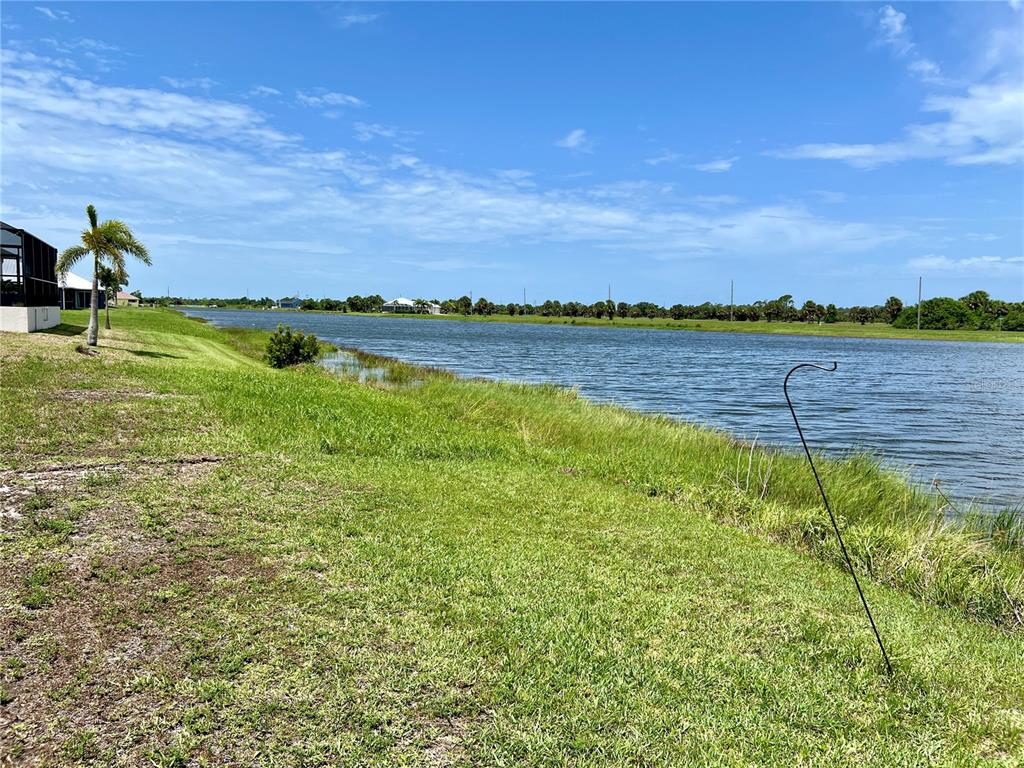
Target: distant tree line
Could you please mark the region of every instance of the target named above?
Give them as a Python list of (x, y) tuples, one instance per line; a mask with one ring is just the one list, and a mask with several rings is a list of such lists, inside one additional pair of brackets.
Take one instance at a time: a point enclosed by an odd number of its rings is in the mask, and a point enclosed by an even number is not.
[[(917, 328), (917, 305), (905, 306), (895, 295), (879, 305), (839, 307), (831, 303), (824, 305), (809, 299), (798, 307), (790, 294), (776, 298), (735, 305), (707, 302), (698, 305), (674, 304), (668, 307), (645, 301), (633, 303), (602, 300), (592, 303), (551, 300), (539, 304), (495, 303), (483, 297), (473, 300), (467, 294), (457, 298), (429, 300), (439, 305), (443, 314), (528, 316), (607, 319), (612, 322), (617, 318), (635, 318), (689, 320), (732, 320), (742, 322), (867, 323), (885, 323), (901, 328)], [(940, 297), (923, 301), (921, 307), (921, 329), (981, 329), (1024, 330), (1024, 304), (992, 299), (986, 291), (975, 291), (959, 299)], [(385, 301), (381, 295), (362, 296), (354, 295), (343, 299), (303, 299), (297, 304), (300, 310), (374, 313), (380, 312)], [(272, 308), (278, 303), (268, 297), (238, 299), (161, 297), (147, 300), (159, 304), (202, 304), (221, 307)], [(426, 304), (426, 299), (415, 299), (417, 303)]]

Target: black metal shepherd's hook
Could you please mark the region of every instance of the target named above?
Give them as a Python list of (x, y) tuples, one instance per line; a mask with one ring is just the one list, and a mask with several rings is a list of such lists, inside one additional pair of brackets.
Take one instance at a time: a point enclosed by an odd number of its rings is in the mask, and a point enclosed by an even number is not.
[(893, 672), (889, 658), (853, 565), (852, 561), (848, 552), (835, 516), (832, 510), (818, 473), (791, 400), (788, 393), (788, 382), (793, 373), (802, 368), (813, 368), (828, 372), (835, 372), (838, 367), (837, 362), (833, 362), (831, 368), (809, 363), (798, 364), (788, 372), (784, 380), (784, 394), (795, 424), (808, 461), (818, 486), (825, 507), (827, 511), (841, 548), (842, 553), (848, 566), (868, 619), (875, 636), (888, 672), (891, 676)]

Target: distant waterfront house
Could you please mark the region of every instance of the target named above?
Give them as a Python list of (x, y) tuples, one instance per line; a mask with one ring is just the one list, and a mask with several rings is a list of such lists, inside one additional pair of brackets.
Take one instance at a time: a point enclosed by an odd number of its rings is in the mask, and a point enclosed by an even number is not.
[(114, 299), (113, 306), (118, 307), (137, 307), (140, 305), (139, 298), (132, 294), (122, 291), (118, 291)]
[(29, 332), (52, 327), (60, 323), (59, 287), (57, 281), (56, 269), (57, 252), (55, 248), (22, 229), (0, 222), (0, 331)]
[[(86, 309), (90, 307), (91, 295), (91, 280), (82, 277), (70, 272), (58, 276), (61, 294), (61, 308), (66, 309)], [(98, 308), (103, 309), (105, 305), (105, 291), (100, 287), (98, 294)]]
[(382, 307), (382, 312), (401, 313), (441, 314), (441, 306), (432, 302), (417, 302), (404, 297), (399, 297), (383, 304)]
[(278, 308), (283, 309), (295, 309), (299, 307), (301, 302), (300, 297), (294, 296), (296, 297), (287, 297), (279, 299), (277, 303)]

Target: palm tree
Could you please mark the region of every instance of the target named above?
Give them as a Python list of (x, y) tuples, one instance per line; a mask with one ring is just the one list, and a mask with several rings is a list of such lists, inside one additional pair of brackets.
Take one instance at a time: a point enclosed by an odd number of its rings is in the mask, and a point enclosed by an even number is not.
[(105, 330), (111, 330), (109, 311), (112, 298), (116, 301), (117, 294), (123, 286), (128, 285), (128, 276), (122, 272), (121, 274), (114, 268), (102, 264), (97, 271), (98, 284), (103, 287), (105, 299)]
[(91, 254), (93, 259), (93, 272), (91, 292), (90, 319), (87, 334), (87, 345), (96, 346), (98, 341), (98, 281), (100, 268), (107, 265), (118, 274), (126, 274), (125, 254), (129, 254), (147, 265), (152, 264), (144, 244), (137, 240), (128, 225), (119, 220), (108, 220), (98, 224), (96, 209), (91, 203), (86, 209), (90, 226), (81, 233), (82, 245), (71, 246), (62, 252), (57, 264), (57, 273), (66, 273), (80, 260)]

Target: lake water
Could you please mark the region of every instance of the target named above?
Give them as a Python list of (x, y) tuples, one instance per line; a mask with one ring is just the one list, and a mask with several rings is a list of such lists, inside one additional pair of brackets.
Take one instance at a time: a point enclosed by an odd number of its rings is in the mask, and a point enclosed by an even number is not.
[(891, 464), (907, 468), (920, 483), (939, 478), (946, 493), (959, 498), (1013, 506), (1024, 501), (1024, 345), (836, 338), (471, 322), (279, 312), (190, 309), (186, 312), (220, 325), (273, 329), (282, 322), (330, 341), (419, 364), (444, 367), (460, 375), (572, 386), (589, 398), (721, 428), (741, 437), (798, 449), (799, 443), (781, 388), (788, 369), (799, 362), (839, 363), (838, 371), (832, 374), (805, 369), (792, 377), (789, 389), (811, 447), (837, 454), (850, 449), (871, 449)]

